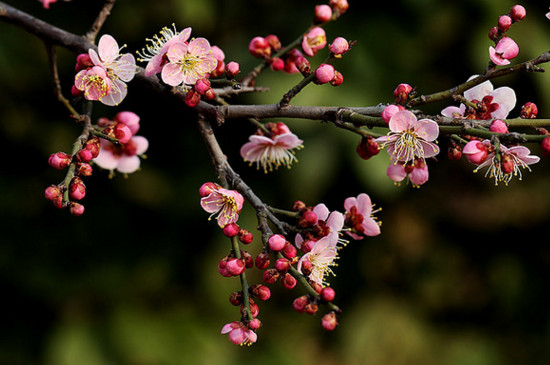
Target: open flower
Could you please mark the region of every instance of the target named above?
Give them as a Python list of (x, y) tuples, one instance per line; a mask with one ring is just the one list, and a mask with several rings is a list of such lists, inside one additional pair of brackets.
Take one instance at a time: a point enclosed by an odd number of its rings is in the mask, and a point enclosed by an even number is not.
[[(313, 282), (323, 286), (327, 284), (325, 280), (325, 274), (334, 274), (330, 267), (335, 265), (334, 261), (337, 259), (337, 246), (338, 234), (337, 232), (333, 232), (317, 241), (313, 246), (311, 250), (302, 256), (298, 262), (297, 268), (300, 273), (306, 275)], [(303, 271), (303, 266), (305, 261), (309, 262), (310, 269), (308, 269), (309, 273)]]
[(84, 92), (84, 97), (88, 100), (103, 100), (111, 91), (111, 80), (108, 76), (104, 68), (99, 66), (95, 66), (80, 71), (76, 75), (74, 85), (80, 91)]
[[(313, 208), (312, 211), (318, 219), (312, 224), (314, 226), (313, 231), (316, 234), (308, 234), (304, 237), (299, 232), (295, 237), (295, 244), (298, 249), (301, 249), (305, 252), (309, 251), (318, 239), (329, 235), (331, 238), (336, 240), (335, 244), (339, 242), (345, 243), (345, 241), (339, 239), (340, 235), (339, 234), (344, 225), (344, 215), (337, 211), (330, 212), (324, 203), (320, 203)], [(337, 235), (330, 235), (332, 233), (337, 233)]]
[(519, 51), (519, 47), (515, 41), (511, 38), (507, 37), (503, 37), (498, 43), (495, 47), (489, 47), (489, 53), (491, 61), (497, 65), (506, 65), (511, 64), (509, 60), (514, 58), (518, 55)]
[(353, 229), (356, 233), (352, 231), (345, 231), (353, 238), (357, 240), (364, 238), (360, 235), (369, 236), (375, 236), (380, 234), (380, 223), (375, 220), (372, 215), (380, 210), (373, 211), (373, 205), (369, 196), (365, 193), (361, 193), (356, 197), (349, 197), (344, 202), (344, 207), (346, 211), (345, 220), (346, 225)]
[(323, 28), (319, 27), (313, 27), (308, 33), (303, 36), (302, 44), (302, 48), (307, 55), (312, 57), (316, 54), (318, 50), (324, 48), (327, 43), (326, 34)]
[(162, 69), (161, 76), (163, 81), (167, 84), (173, 86), (177, 86), (183, 83), (189, 85), (194, 85), (198, 80), (207, 76), (207, 74), (216, 69), (218, 61), (213, 55), (209, 42), (204, 38), (197, 38), (188, 43), (177, 42), (173, 44), (169, 47), (166, 55), (169, 61)]
[(388, 124), (391, 132), (387, 135), (378, 138), (374, 141), (381, 144), (381, 147), (387, 147), (387, 152), (394, 161), (400, 161), (404, 163), (420, 158), (422, 159), (432, 157), (439, 153), (439, 148), (433, 141), (439, 136), (439, 129), (438, 125), (435, 121), (428, 119), (417, 120), (417, 118), (411, 111), (403, 110), (395, 113), (391, 118)]
[(257, 334), (247, 326), (241, 322), (235, 321), (223, 326), (221, 333), (224, 334), (228, 333), (229, 339), (231, 342), (237, 345), (247, 345), (249, 346), (253, 343), (257, 341)]
[(189, 39), (191, 32), (191, 28), (189, 27), (178, 33), (175, 29), (170, 29), (165, 27), (160, 31), (160, 35), (154, 35), (152, 39), (147, 39), (151, 44), (146, 46), (138, 55), (140, 56), (139, 61), (142, 62), (147, 62), (145, 70), (145, 76), (151, 76), (161, 72), (164, 65), (169, 62), (166, 56), (169, 47), (176, 43), (185, 43)]
[(231, 223), (236, 223), (243, 206), (244, 200), (243, 196), (238, 192), (234, 190), (230, 190), (219, 187), (212, 187), (210, 194), (201, 198), (201, 207), (207, 212), (213, 215), (218, 213), (217, 218), (218, 225), (222, 228)]
[[(514, 90), (508, 87), (501, 87), (494, 89), (491, 81), (486, 81), (476, 86), (471, 88), (464, 92), (464, 97), (469, 101), (477, 105), (478, 109), (468, 108), (462, 103), (459, 107), (451, 106), (442, 110), (441, 114), (448, 117), (460, 118), (464, 117), (474, 119), (505, 119), (511, 110), (515, 107), (516, 101), (516, 96)], [(470, 80), (478, 76), (476, 74), (468, 79)]]
[[(514, 176), (519, 176), (520, 181), (522, 178), (521, 168), (531, 171), (528, 165), (529, 165), (539, 162), (540, 158), (534, 155), (530, 155), (530, 150), (524, 146), (519, 146), (507, 147), (501, 144), (498, 149), (494, 148), (491, 148), (487, 158), (473, 171), (476, 172), (485, 167), (488, 166), (485, 177), (494, 178), (497, 186), (499, 182), (503, 182), (507, 185)], [(490, 143), (487, 139), (481, 143), (486, 146)]]
[(133, 173), (139, 169), (141, 161), (139, 156), (144, 154), (147, 150), (149, 145), (148, 140), (142, 136), (132, 136), (130, 140), (125, 144), (114, 144), (104, 139), (100, 139), (101, 145), (99, 154), (93, 161), (101, 168), (112, 171), (116, 170), (121, 173), (126, 174)]
[(272, 135), (269, 137), (257, 134), (249, 137), (249, 141), (241, 147), (240, 152), (242, 158), (246, 161), (251, 163), (256, 163), (257, 168), (262, 167), (265, 173), (281, 166), (285, 166), (290, 167), (293, 162), (297, 161), (293, 150), (302, 148), (303, 141), (290, 131), (287, 126), (282, 123), (277, 123), (272, 129)]
[(136, 68), (134, 56), (130, 53), (120, 54), (120, 49), (116, 41), (112, 36), (105, 34), (99, 40), (97, 53), (93, 48), (88, 51), (91, 60), (95, 66), (99, 66), (104, 68), (108, 77), (111, 82), (111, 90), (103, 97), (99, 101), (106, 105), (113, 106), (117, 105), (124, 99), (127, 94), (127, 87), (126, 83), (132, 80), (136, 72)]

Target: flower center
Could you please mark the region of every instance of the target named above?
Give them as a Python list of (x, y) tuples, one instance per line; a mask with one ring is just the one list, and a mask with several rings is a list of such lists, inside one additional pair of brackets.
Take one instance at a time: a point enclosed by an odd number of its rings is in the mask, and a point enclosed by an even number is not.
[(401, 134), (400, 138), (397, 139), (395, 143), (395, 149), (393, 153), (397, 158), (397, 159), (406, 163), (406, 162), (414, 160), (417, 157), (424, 158), (424, 151), (420, 142), (417, 134), (412, 130), (407, 130)]

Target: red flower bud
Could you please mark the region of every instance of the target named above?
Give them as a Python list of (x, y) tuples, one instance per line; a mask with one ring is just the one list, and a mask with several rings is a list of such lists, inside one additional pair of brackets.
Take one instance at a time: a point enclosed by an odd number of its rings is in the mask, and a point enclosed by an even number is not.
[(72, 160), (71, 156), (63, 152), (58, 152), (51, 155), (50, 156), (48, 162), (51, 166), (57, 169), (62, 169), (66, 167), (70, 164)]
[(286, 273), (283, 278), (282, 281), (283, 286), (287, 289), (292, 289), (296, 286), (297, 282), (296, 278), (293, 277), (290, 273)]

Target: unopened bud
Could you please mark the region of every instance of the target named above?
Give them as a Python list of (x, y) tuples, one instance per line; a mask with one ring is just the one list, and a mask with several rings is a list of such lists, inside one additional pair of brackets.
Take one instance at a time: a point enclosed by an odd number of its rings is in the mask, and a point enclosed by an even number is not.
[(380, 147), (372, 136), (366, 136), (362, 138), (357, 146), (356, 151), (361, 158), (366, 160), (376, 155), (380, 152)]
[(238, 235), (240, 228), (236, 223), (230, 223), (226, 225), (225, 225), (222, 231), (225, 236), (230, 238)]
[(401, 83), (395, 89), (393, 93), (394, 96), (397, 104), (401, 104), (405, 103), (408, 99), (409, 98), (409, 94), (413, 91), (413, 89), (409, 84)]
[(296, 286), (297, 282), (296, 278), (289, 273), (286, 273), (283, 278), (282, 281), (283, 286), (287, 289), (292, 289)]
[(234, 79), (236, 75), (240, 72), (240, 66), (237, 62), (231, 61), (226, 65), (225, 72), (227, 78), (230, 79)]
[(80, 177), (74, 177), (71, 181), (69, 189), (69, 195), (71, 199), (76, 200), (80, 200), (85, 197), (86, 193), (86, 189), (85, 185)]
[(332, 9), (329, 5), (325, 4), (321, 4), (323, 5), (317, 5), (315, 6), (314, 15), (314, 23), (317, 24), (322, 24), (327, 22), (331, 20), (332, 16)]
[(269, 248), (273, 251), (279, 251), (283, 249), (286, 243), (286, 241), (285, 237), (279, 234), (274, 234), (276, 235), (272, 235), (268, 240), (268, 242)]
[(258, 254), (258, 255), (255, 260), (255, 264), (258, 269), (263, 270), (269, 267), (270, 263), (270, 256), (267, 252), (263, 251)]
[(66, 167), (70, 164), (72, 160), (71, 156), (63, 152), (56, 152), (58, 153), (51, 154), (49, 158), (48, 163), (53, 167), (57, 169), (62, 169)]
[(261, 58), (269, 57), (271, 53), (271, 47), (269, 43), (265, 38), (257, 36), (252, 39), (249, 44), (249, 51), (254, 57)]
[(62, 197), (62, 191), (58, 185), (52, 185), (45, 189), (45, 198), (50, 201), (54, 202), (58, 197)]
[(330, 287), (327, 287), (323, 288), (320, 295), (322, 300), (327, 302), (331, 302), (334, 300), (335, 296), (335, 290)]
[(280, 273), (274, 268), (269, 268), (271, 269), (266, 269), (263, 273), (263, 279), (266, 283), (271, 284), (272, 284), (277, 281), (278, 277), (279, 279)]
[(190, 91), (187, 91), (184, 101), (187, 106), (189, 107), (193, 107), (197, 106), (200, 102), (201, 96), (200, 98), (200, 94), (199, 94), (193, 90), (188, 90)]
[(289, 260), (285, 258), (278, 258), (275, 263), (275, 267), (278, 271), (282, 273), (288, 271), (291, 265), (290, 264)]
[(264, 301), (269, 299), (271, 295), (270, 289), (266, 286), (261, 284), (257, 284), (252, 287), (252, 294), (258, 299)]
[(529, 102), (528, 102), (523, 105), (520, 113), (520, 117), (524, 119), (535, 119), (538, 114), (538, 109), (535, 103)]
[(331, 85), (334, 86), (338, 86), (342, 84), (344, 80), (343, 76), (339, 71), (335, 70), (334, 73), (334, 77), (330, 82)]
[(230, 303), (235, 306), (238, 306), (242, 304), (243, 302), (243, 296), (242, 291), (232, 292), (229, 298)]
[(499, 133), (509, 133), (508, 128), (505, 122), (499, 119), (495, 119), (491, 124), (490, 129), (492, 132)]
[(526, 10), (523, 6), (519, 5), (515, 5), (511, 8), (510, 12), (510, 16), (514, 21), (518, 22), (524, 19), (526, 15)]
[(335, 312), (331, 312), (326, 314), (322, 317), (321, 323), (323, 328), (330, 331), (335, 329), (338, 324)]
[(297, 298), (293, 301), (293, 309), (299, 313), (304, 313), (306, 305), (309, 304), (309, 300), (308, 296), (304, 295)]
[(238, 237), (240, 241), (244, 244), (250, 244), (253, 240), (253, 235), (248, 230), (241, 228), (238, 233)]
[(232, 276), (236, 276), (242, 274), (245, 270), (245, 264), (243, 260), (241, 259), (235, 258), (231, 258), (227, 261), (226, 268), (227, 272)]
[(501, 32), (505, 32), (509, 30), (513, 22), (511, 17), (507, 15), (503, 15), (499, 17), (498, 22), (498, 28)]
[(84, 206), (80, 204), (75, 202), (71, 202), (70, 205), (70, 213), (75, 216), (81, 216), (84, 212)]

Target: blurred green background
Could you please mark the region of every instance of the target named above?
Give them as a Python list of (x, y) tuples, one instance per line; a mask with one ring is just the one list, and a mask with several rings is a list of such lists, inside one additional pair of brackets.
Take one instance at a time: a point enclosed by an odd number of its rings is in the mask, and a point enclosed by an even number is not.
[[(112, 117), (120, 110), (131, 110), (141, 116), (141, 133), (151, 141), (141, 172), (112, 178), (98, 169), (86, 182), (85, 214), (78, 218), (53, 208), (43, 197), (44, 187), (62, 181), (63, 173), (47, 166), (50, 153), (69, 150), (79, 131), (53, 95), (45, 49), (40, 41), (10, 24), (0, 23), (0, 147), (3, 155), (0, 173), (0, 285), (4, 307), (0, 316), (0, 364), (107, 365), (235, 364), (254, 361), (261, 364), (441, 364), (447, 365), (546, 364), (550, 362), (550, 311), (549, 302), (550, 246), (547, 239), (550, 211), (548, 160), (543, 158), (523, 180), (497, 187), (465, 161), (449, 162), (444, 154), (430, 164), (430, 181), (418, 190), (405, 185), (397, 187), (384, 175), (388, 160), (385, 152), (366, 162), (354, 154), (358, 138), (329, 124), (302, 120), (285, 121), (305, 142), (305, 148), (297, 153), (298, 165), (266, 175), (242, 162), (237, 151), (254, 130), (245, 121), (233, 120), (215, 130), (231, 164), (267, 204), (288, 210), (297, 198), (311, 205), (323, 202), (332, 210), (343, 210), (343, 199), (366, 191), (382, 210), (377, 216), (383, 223), (381, 236), (347, 244), (331, 281), (344, 312), (339, 317), (340, 326), (330, 334), (321, 330), (320, 317), (294, 313), (291, 305), (302, 289), (284, 290), (279, 282), (272, 286), (272, 299), (259, 305), (262, 323), (257, 344), (240, 349), (219, 333), (223, 324), (239, 319), (238, 310), (227, 302), (230, 293), (239, 289), (239, 280), (223, 278), (217, 273), (217, 263), (229, 250), (229, 243), (200, 208), (197, 188), (216, 177), (192, 117), (183, 106), (131, 82), (127, 99), (116, 109), (96, 104), (93, 118)], [(407, 82), (423, 94), (446, 89), (483, 70), (488, 63), (488, 31), (515, 2), (483, 0), (454, 2), (401, 0), (371, 3), (350, 0), (350, 11), (326, 28), (329, 41), (341, 35), (358, 43), (337, 65), (346, 81), (339, 87), (309, 85), (293, 102), (308, 105), (368, 106), (392, 101), (392, 91), (399, 82)], [(118, 0), (104, 29), (133, 53), (164, 26), (193, 27), (193, 36), (204, 36), (225, 51), (226, 61), (237, 60), (245, 73), (258, 62), (247, 53), (248, 40), (257, 35), (277, 34), (285, 45), (308, 27), (316, 1), (170, 0), (160, 1)], [(78, 0), (53, 4), (45, 11), (36, 0), (12, 0), (6, 2), (74, 33), (85, 33), (103, 3)], [(519, 61), (531, 59), (550, 48), (550, 23), (544, 16), (547, 4), (532, 0), (524, 3), (528, 17), (508, 32), (520, 45)], [(495, 86), (508, 85), (516, 90), (519, 106), (530, 100), (538, 104), (541, 118), (550, 116), (550, 75), (525, 73), (494, 81)], [(271, 87), (269, 92), (233, 100), (237, 103), (274, 103), (301, 77), (268, 71), (261, 75), (257, 84)], [(74, 76), (75, 55), (59, 48), (59, 67), (66, 94)], [(246, 205), (240, 223), (255, 233), (255, 213)], [(248, 249), (254, 256), (261, 250), (258, 236)], [(251, 283), (261, 282), (261, 273), (255, 269), (249, 273)], [(437, 113), (448, 104), (427, 106), (426, 113)], [(531, 146), (534, 153), (540, 154), (539, 146)]]

